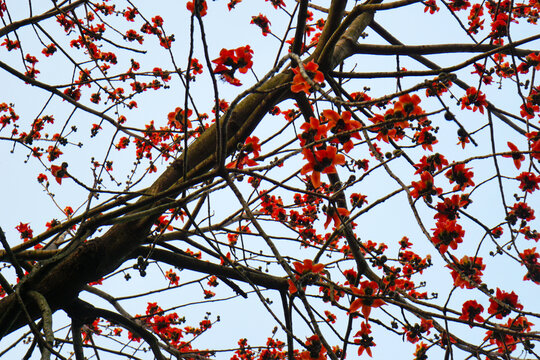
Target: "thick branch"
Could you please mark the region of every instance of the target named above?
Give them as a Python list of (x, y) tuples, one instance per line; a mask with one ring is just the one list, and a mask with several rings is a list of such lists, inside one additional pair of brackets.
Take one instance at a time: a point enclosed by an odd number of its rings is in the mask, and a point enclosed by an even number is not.
[(160, 249), (152, 249), (145, 247), (138, 247), (131, 255), (134, 259), (138, 256), (146, 256), (149, 254), (150, 259), (165, 263), (177, 267), (191, 270), (212, 275), (221, 276), (225, 278), (246, 282), (247, 279), (254, 284), (268, 289), (285, 290), (288, 288), (288, 283), (285, 278), (273, 276), (265, 273), (243, 267), (237, 268), (233, 268), (220, 265), (197, 259), (191, 256), (172, 252)]
[(12, 32), (24, 26), (31, 24), (35, 24), (39, 22), (54, 16), (71, 11), (80, 6), (88, 2), (88, 0), (79, 0), (60, 8), (57, 7), (46, 12), (40, 15), (35, 16), (18, 21), (13, 22), (10, 24), (0, 29), (0, 38), (11, 32)]
[(356, 43), (354, 46), (356, 54), (387, 55), (418, 55), (441, 54), (451, 53), (490, 52), (499, 49), (501, 53), (510, 54), (515, 54), (519, 56), (526, 56), (536, 51), (533, 50), (513, 48), (509, 46), (500, 46), (489, 44), (446, 44), (424, 45), (388, 45), (366, 44)]

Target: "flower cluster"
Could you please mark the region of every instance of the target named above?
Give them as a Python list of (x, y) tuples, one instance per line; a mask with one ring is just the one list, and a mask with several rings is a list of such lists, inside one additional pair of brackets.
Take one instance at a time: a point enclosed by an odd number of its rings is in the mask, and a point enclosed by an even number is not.
[(244, 75), (253, 65), (252, 58), (253, 50), (247, 45), (234, 49), (222, 49), (220, 52), (220, 56), (212, 61), (216, 66), (213, 73), (219, 74), (222, 79), (235, 86), (240, 86), (241, 82), (233, 76), (237, 70)]
[[(294, 73), (293, 82), (291, 87), (291, 91), (295, 93), (303, 92), (309, 95), (312, 91), (312, 87), (304, 77), (301, 73), (299, 68), (296, 67), (292, 69)], [(324, 83), (324, 76), (322, 72), (318, 71), (318, 66), (315, 62), (311, 61), (303, 65), (305, 71), (313, 82), (318, 83)]]

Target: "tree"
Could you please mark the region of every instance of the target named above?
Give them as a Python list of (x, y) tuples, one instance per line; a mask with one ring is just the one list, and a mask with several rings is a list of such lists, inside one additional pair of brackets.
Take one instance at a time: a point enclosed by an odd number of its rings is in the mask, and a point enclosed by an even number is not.
[[(86, 356), (126, 358), (340, 359), (379, 354), (388, 346), (395, 356), (398, 343), (408, 344), (404, 358), (539, 358), (536, 297), (540, 280), (535, 221), (540, 179), (539, 84), (538, 2), (399, 1), (329, 2), (269, 0), (216, 2), (157, 3), (77, 0), (35, 4), (0, 1), (3, 94), (0, 100), (0, 136), (9, 166), (4, 165), (3, 180), (18, 176), (19, 185), (30, 179), (37, 188), (10, 189), (3, 210), (18, 202), (29, 209), (24, 213), (3, 214), (18, 224), (0, 231), (2, 268), (0, 272), (0, 330), (3, 354), (82, 359)], [(259, 325), (265, 340), (249, 341), (254, 334), (234, 330), (236, 314), (247, 310), (241, 299), (266, 315)], [(230, 315), (219, 325), (229, 336), (221, 342), (212, 337), (221, 315)], [(193, 320), (198, 305), (208, 309), (215, 303), (218, 312)], [(400, 43), (408, 35), (420, 40), (419, 46)], [(451, 28), (452, 43), (443, 44), (444, 28)], [(48, 198), (45, 219), (39, 210), (44, 197)]]

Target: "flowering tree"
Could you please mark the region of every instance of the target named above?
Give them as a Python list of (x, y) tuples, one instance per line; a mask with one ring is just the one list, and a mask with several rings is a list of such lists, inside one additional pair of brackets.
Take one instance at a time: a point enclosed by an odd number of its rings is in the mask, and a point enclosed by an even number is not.
[[(0, 64), (4, 89), (0, 99), (0, 129), (4, 181), (15, 176), (20, 184), (4, 196), (0, 259), (0, 320), (1, 354), (41, 354), (42, 358), (124, 358), (339, 359), (402, 353), (404, 358), (487, 359), (540, 358), (537, 301), (540, 267), (535, 219), (540, 179), (540, 88), (536, 71), (540, 70), (538, 31), (539, 2), (411, 0), (388, 2), (252, 0), (166, 2), (98, 1), (83, 0), (22, 3), (0, 0)], [(24, 213), (7, 210), (17, 201), (26, 204)], [(255, 307), (257, 321), (241, 316)], [(402, 44), (412, 35), (420, 45)], [(247, 331), (254, 321), (259, 334)], [(451, 29), (448, 44), (443, 29)], [(35, 187), (22, 185), (28, 177)]]

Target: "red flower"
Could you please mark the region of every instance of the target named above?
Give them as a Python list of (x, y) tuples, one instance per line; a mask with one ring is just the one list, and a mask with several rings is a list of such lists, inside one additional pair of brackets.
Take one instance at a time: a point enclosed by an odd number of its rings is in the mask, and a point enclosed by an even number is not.
[[(274, 8), (277, 9), (280, 7), (286, 7), (285, 2), (284, 4), (283, 0), (264, 0), (266, 1), (270, 1)], [(308, 16), (310, 12), (308, 10)]]
[(508, 155), (504, 155), (502, 156), (508, 158), (512, 158), (517, 169), (520, 169), (522, 160), (525, 160), (525, 156), (521, 153), (520, 153), (518, 148), (512, 143), (511, 142), (507, 142), (507, 144), (512, 151), (512, 154)]
[(256, 25), (260, 27), (264, 36), (267, 36), (267, 34), (271, 33), (269, 26), (271, 24), (267, 17), (261, 14), (257, 15), (259, 16), (253, 16), (251, 21), (250, 23)]
[(357, 279), (358, 275), (358, 273), (353, 269), (348, 269), (343, 271), (343, 275), (345, 276), (347, 280), (346, 279), (345, 285), (354, 285)]
[(329, 174), (337, 172), (335, 165), (341, 165), (345, 164), (345, 157), (341, 154), (337, 154), (337, 148), (330, 146), (325, 149), (315, 151), (315, 155), (313, 155), (313, 150), (309, 149), (305, 149), (302, 153), (304, 154), (304, 158), (308, 160), (308, 164), (304, 165), (301, 170), (302, 176), (312, 171), (311, 180), (314, 188), (318, 188), (321, 185), (320, 178), (321, 173)]
[(506, 316), (510, 314), (512, 310), (506, 306), (508, 306), (512, 308), (521, 310), (524, 307), (518, 303), (518, 296), (514, 292), (508, 293), (497, 288), (496, 294), (496, 298), (498, 302), (491, 298), (489, 299), (490, 303), (490, 307), (488, 309), (488, 313), (495, 316), (497, 319), (501, 319)]
[(179, 278), (178, 275), (172, 270), (174, 269), (169, 269), (171, 270), (166, 271), (165, 276), (169, 281), (171, 285), (176, 285), (177, 287), (179, 282)]
[(431, 195), (437, 195), (442, 193), (442, 189), (434, 187), (433, 180), (433, 176), (429, 172), (425, 171), (421, 175), (421, 181), (417, 182), (413, 181), (411, 185), (413, 189), (410, 193), (413, 198), (418, 198), (422, 196), (429, 202), (431, 202)]
[(328, 119), (328, 126), (331, 132), (337, 135), (337, 142), (342, 143), (344, 151), (348, 153), (354, 146), (351, 140), (351, 137), (358, 139), (361, 139), (359, 132), (354, 130), (361, 128), (361, 125), (358, 121), (351, 119), (352, 114), (348, 111), (345, 111), (340, 115), (336, 112), (332, 110), (324, 110), (322, 113), (324, 117)]
[(233, 9), (236, 5), (242, 1), (243, 0), (230, 0), (228, 4), (227, 3), (228, 9), (229, 11)]
[[(207, 13), (207, 4), (205, 0), (192, 0), (194, 1), (189, 1), (186, 5), (186, 7), (190, 12), (195, 13), (195, 10), (199, 13), (201, 17), (206, 15)], [(199, 4), (198, 5), (197, 9), (195, 9), (195, 3)]]
[(248, 45), (234, 49), (222, 49), (220, 52), (220, 57), (211, 61), (217, 65), (214, 71), (216, 74), (220, 74), (221, 78), (233, 85), (240, 86), (241, 82), (233, 76), (237, 69), (242, 74), (247, 72), (253, 65), (252, 58), (253, 50)]
[(451, 0), (448, 5), (451, 10), (454, 11), (465, 10), (472, 5), (466, 0)]
[(360, 288), (353, 287), (352, 285), (351, 289), (355, 295), (359, 296), (351, 304), (348, 313), (350, 314), (356, 312), (359, 308), (367, 322), (372, 308), (380, 307), (386, 303), (383, 300), (379, 298), (377, 293), (379, 292), (377, 283), (373, 281), (364, 281), (360, 283)]
[(538, 260), (540, 256), (536, 251), (536, 246), (535, 248), (527, 249), (520, 253), (520, 258), (523, 260), (522, 265), (526, 266), (528, 271), (522, 280), (530, 280), (536, 283), (536, 284), (540, 284), (540, 264)]
[(482, 322), (485, 320), (480, 316), (484, 309), (483, 306), (479, 304), (474, 300), (468, 300), (463, 304), (462, 311), (462, 315), (458, 319), (466, 320), (469, 324), (472, 329), (473, 325), (473, 321)]
[(529, 102), (526, 103), (521, 105), (520, 108), (520, 115), (524, 118), (528, 120), (533, 119), (535, 115), (536, 112), (540, 112), (540, 106), (537, 105)]
[(371, 347), (377, 345), (373, 341), (373, 337), (368, 335), (371, 334), (370, 325), (365, 322), (361, 322), (361, 330), (356, 333), (353, 337), (359, 337), (359, 339), (354, 339), (354, 343), (360, 345), (358, 351), (358, 355), (361, 356), (364, 351), (371, 357), (372, 357)]
[(433, 320), (427, 320), (422, 318), (420, 324), (415, 324), (414, 326), (408, 325), (404, 326), (405, 333), (408, 341), (412, 343), (416, 343), (421, 338), (421, 334), (425, 333), (428, 334), (430, 333), (430, 330), (433, 326)]
[(184, 130), (186, 124), (188, 129), (192, 127), (191, 121), (188, 119), (192, 114), (192, 110), (189, 108), (186, 115), (184, 109), (180, 108), (181, 107), (177, 107), (173, 112), (168, 113), (167, 120), (168, 118), (168, 126), (172, 129)]
[(506, 219), (512, 224), (515, 224), (518, 218), (526, 221), (530, 221), (535, 219), (534, 210), (527, 205), (527, 204), (523, 202), (519, 202), (514, 204)]
[(465, 207), (469, 204), (460, 196), (455, 194), (448, 198), (444, 198), (444, 202), (439, 202), (436, 206), (437, 212), (434, 216), (435, 220), (436, 219), (444, 220), (442, 219), (453, 220), (459, 218), (459, 214), (458, 212), (461, 207)]
[(367, 196), (365, 195), (360, 194), (356, 193), (352, 193), (350, 197), (351, 205), (354, 207), (360, 208), (363, 204), (367, 204), (367, 199), (366, 201)]
[[(300, 141), (300, 145), (303, 147), (307, 144), (311, 144), (311, 143), (319, 141), (324, 137), (326, 137), (327, 131), (328, 129), (326, 125), (322, 125), (318, 119), (311, 117), (309, 122), (304, 122), (300, 127), (303, 131), (298, 137)], [(322, 146), (322, 144), (317, 144), (318, 147)]]
[(483, 115), (484, 109), (487, 105), (486, 96), (475, 88), (473, 87), (469, 87), (466, 92), (466, 96), (461, 98), (461, 109), (467, 108), (467, 109), (471, 110), (471, 105), (473, 106), (472, 108), (473, 112), (478, 109)]
[(62, 178), (66, 178), (69, 177), (66, 169), (68, 164), (63, 162), (61, 166), (51, 165), (51, 169), (50, 170), (51, 172), (58, 184), (62, 184)]
[(318, 336), (319, 335), (313, 335), (307, 339), (306, 343), (306, 347), (307, 351), (303, 351), (300, 355), (301, 360), (327, 360), (326, 354), (327, 350), (322, 344)]
[(421, 101), (420, 97), (415, 94), (411, 96), (410, 94), (406, 94), (399, 97), (399, 101), (395, 103), (395, 108), (402, 108), (407, 116), (415, 116), (422, 115), (423, 111), (418, 105)]
[(302, 263), (300, 262), (294, 262), (293, 265), (296, 271), (301, 274), (312, 273), (322, 273), (324, 268), (324, 264), (318, 264), (320, 263), (314, 264), (311, 259), (304, 259)]
[(42, 51), (43, 54), (47, 57), (51, 56), (52, 55), (57, 51), (56, 47), (53, 43), (51, 44), (46, 46)]
[(526, 134), (528, 140), (533, 143), (530, 145), (531, 155), (534, 159), (539, 160), (540, 160), (540, 133), (538, 132), (532, 132)]
[(438, 141), (436, 137), (429, 131), (434, 129), (430, 126), (425, 126), (427, 127), (422, 128), (422, 130), (418, 132), (416, 132), (415, 137), (417, 144), (420, 144), (424, 150), (434, 151), (433, 150), (432, 144), (433, 145), (439, 142)]
[[(313, 264), (313, 261), (309, 259), (305, 259), (302, 263), (300, 262), (294, 262), (293, 265), (296, 271), (300, 275), (295, 275), (296, 281), (302, 280), (302, 286), (315, 281), (319, 278), (317, 274), (322, 274), (324, 271), (324, 264)], [(295, 283), (289, 279), (289, 291), (291, 294), (297, 292), (297, 289)]]
[(193, 58), (192, 58), (190, 67), (193, 72), (193, 74), (201, 74), (203, 71), (203, 67), (198, 60), (199, 59)]
[(430, 14), (434, 14), (434, 13), (439, 11), (439, 7), (436, 5), (436, 1), (434, 0), (428, 0), (423, 4), (425, 5), (424, 12), (428, 12), (428, 10)]
[(450, 181), (450, 183), (457, 183), (452, 190), (456, 191), (460, 190), (463, 191), (466, 187), (475, 185), (472, 179), (474, 173), (470, 171), (469, 172), (470, 168), (465, 168), (465, 164), (460, 163), (453, 165), (451, 169), (446, 172), (445, 175)]
[(134, 20), (137, 14), (138, 14), (138, 10), (134, 9), (130, 7), (126, 7), (128, 8), (124, 11), (124, 17), (125, 17), (127, 21), (134, 22)]
[(463, 242), (463, 237), (465, 233), (461, 226), (455, 222), (457, 220), (439, 220), (436, 224), (436, 228), (434, 229), (434, 233), (431, 239), (434, 245), (439, 247), (438, 248), (441, 253), (445, 253), (450, 246), (453, 250), (457, 250), (457, 244)]
[(486, 332), (486, 336), (483, 341), (488, 340), (490, 344), (496, 344), (498, 347), (498, 352), (502, 354), (505, 353), (510, 353), (516, 349), (516, 343), (515, 339), (511, 336), (500, 331), (494, 331), (490, 330)]
[(540, 176), (536, 176), (534, 173), (528, 172), (523, 172), (518, 176), (515, 178), (520, 181), (520, 183), (519, 188), (524, 191), (531, 193), (535, 190), (539, 190)]
[(260, 150), (259, 140), (256, 136), (246, 138), (245, 144), (242, 148), (238, 155), (236, 160), (230, 163), (225, 167), (230, 168), (234, 168), (243, 169), (244, 165), (251, 166), (256, 166), (257, 162), (252, 158), (251, 159), (248, 155), (252, 153), (254, 158), (258, 158)]
[(48, 181), (48, 179), (46, 175), (41, 173), (40, 173), (37, 178), (37, 180), (39, 183), (43, 183), (44, 181)]
[[(303, 91), (309, 95), (311, 92), (311, 86), (303, 77), (298, 67), (292, 69), (294, 73), (293, 82), (291, 89), (292, 92), (297, 93)], [(322, 72), (318, 71), (318, 65), (312, 61), (311, 61), (303, 66), (306, 72), (313, 81), (317, 83), (324, 83), (324, 76)]]
[(22, 239), (27, 240), (32, 238), (33, 236), (33, 230), (30, 228), (29, 223), (25, 223), (19, 222), (21, 223), (14, 228), (20, 233), (21, 240)]
[(403, 130), (404, 129), (410, 126), (406, 118), (406, 113), (401, 103), (397, 102), (394, 108), (386, 110), (384, 116), (377, 114), (369, 120), (375, 124), (381, 124), (382, 126), (373, 128), (377, 133), (376, 139), (389, 143), (390, 139), (397, 141), (403, 138), (405, 134)]
[[(445, 266), (452, 270), (451, 275), (454, 281), (454, 286), (462, 288), (472, 289), (477, 285), (481, 284), (481, 277), (483, 274), (482, 272), (485, 268), (485, 264), (483, 264), (483, 258), (479, 257), (471, 258), (465, 255), (459, 262), (452, 265)], [(468, 279), (464, 278), (465, 275)]]
[(416, 345), (416, 349), (413, 355), (415, 356), (413, 360), (423, 360), (427, 359), (427, 355), (426, 355), (428, 348), (428, 346), (423, 342), (421, 342)]
[(496, 238), (500, 238), (502, 236), (503, 232), (503, 231), (502, 227), (499, 226), (491, 230), (491, 234)]
[(445, 166), (448, 165), (448, 162), (444, 156), (438, 153), (434, 154), (429, 156), (424, 156), (421, 158), (419, 163), (414, 165), (417, 170), (416, 170), (415, 174), (419, 174), (427, 170), (430, 174), (440, 170)]
[(332, 220), (334, 221), (334, 227), (338, 227), (341, 223), (340, 216), (345, 217), (349, 216), (351, 214), (350, 213), (347, 209), (343, 208), (339, 208), (335, 209), (334, 207), (329, 207), (327, 210), (327, 217), (326, 221), (324, 225), (325, 229), (326, 229)]

